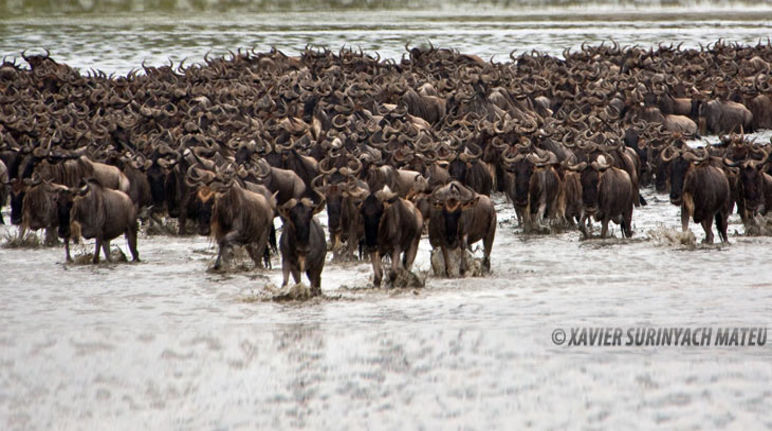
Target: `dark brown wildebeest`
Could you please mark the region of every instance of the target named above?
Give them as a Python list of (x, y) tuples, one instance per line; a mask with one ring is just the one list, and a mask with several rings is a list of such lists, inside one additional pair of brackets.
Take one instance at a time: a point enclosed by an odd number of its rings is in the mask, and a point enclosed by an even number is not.
[(381, 257), (386, 254), (390, 254), (392, 267), (388, 275), (390, 284), (394, 281), (401, 263), (405, 270), (410, 271), (416, 255), (423, 226), (423, 217), (411, 202), (400, 197), (387, 186), (382, 189), (369, 195), (362, 204), (360, 210), (364, 220), (365, 232), (365, 245), (370, 256), (374, 272), (374, 278), (373, 282), (376, 287), (380, 286), (383, 275)]
[[(526, 156), (533, 166), (533, 170), (529, 180), (528, 193), (528, 220), (540, 227), (544, 223), (545, 217), (551, 220), (563, 220), (565, 216), (565, 204), (561, 178), (553, 167), (558, 161), (553, 152), (546, 152), (541, 156), (533, 153)], [(526, 223), (526, 228), (530, 227)]]
[(212, 186), (216, 189), (211, 221), (211, 233), (219, 247), (219, 252), (214, 266), (215, 270), (221, 267), (224, 252), (234, 245), (244, 245), (256, 266), (261, 266), (260, 259), (266, 246), (270, 232), (270, 227), (273, 222), (275, 203), (270, 202), (265, 196), (242, 188), (238, 181), (231, 179), (225, 184)]
[(695, 223), (701, 223), (706, 235), (704, 242), (712, 243), (714, 238), (712, 227), (714, 217), (722, 243), (728, 241), (727, 232), (727, 220), (732, 208), (729, 180), (723, 170), (711, 165), (711, 159), (707, 148), (703, 147), (700, 154), (688, 149), (680, 150), (673, 147), (667, 147), (661, 154), (663, 161), (669, 162), (670, 194), (670, 200), (673, 205), (681, 206), (681, 215), (682, 229), (685, 233), (688, 229), (689, 218), (693, 218)]
[[(333, 253), (341, 252), (345, 258), (354, 258), (356, 250), (364, 236), (364, 227), (359, 207), (361, 203), (369, 194), (367, 183), (352, 176), (342, 177), (336, 182), (328, 183), (326, 178), (322, 178), (322, 184), (318, 186), (315, 184), (319, 194), (325, 196), (327, 208), (328, 224)], [(321, 176), (313, 181), (318, 182)]]
[(58, 217), (57, 194), (61, 191), (67, 191), (68, 187), (48, 181), (42, 181), (35, 177), (32, 179), (27, 179), (23, 182), (17, 179), (14, 183), (15, 187), (23, 189), (22, 195), (24, 196), (20, 219), (21, 229), (20, 234), (23, 234), (26, 229), (35, 230), (45, 228), (45, 244), (56, 244), (57, 227), (61, 233), (70, 229), (68, 221), (66, 228), (60, 226), (60, 218)]
[(567, 164), (567, 169), (579, 172), (582, 189), (583, 215), (578, 225), (585, 239), (590, 236), (586, 227), (588, 218), (592, 216), (597, 221), (602, 223), (601, 238), (605, 238), (608, 232), (608, 224), (610, 220), (620, 225), (625, 237), (631, 237), (633, 233), (631, 225), (634, 196), (633, 184), (628, 173), (624, 170), (614, 167), (606, 160), (606, 156), (600, 155), (597, 159), (588, 165), (586, 161), (578, 164)]
[(277, 205), (282, 205), (291, 199), (301, 199), (305, 194), (307, 189), (303, 180), (293, 171), (270, 166), (264, 159), (259, 159), (256, 164), (256, 172), (254, 173), (258, 181), (273, 193), (278, 192), (276, 197)]
[[(212, 216), (215, 200), (215, 190), (210, 186), (211, 182), (204, 184), (199, 181), (194, 197), (189, 206), (191, 211), (189, 215), (195, 217), (197, 224), (197, 230), (199, 235), (206, 236), (210, 235)], [(265, 187), (261, 185), (249, 182), (244, 182), (243, 186), (246, 190), (260, 194), (264, 196), (272, 206), (272, 214), (276, 214), (275, 201), (275, 194), (273, 194)], [(266, 268), (271, 268), (271, 250), (277, 252), (276, 237), (276, 232), (273, 223), (273, 216), (270, 223), (269, 243), (270, 247), (265, 247), (263, 257), (263, 261)]]
[(508, 179), (505, 189), (506, 195), (513, 203), (519, 225), (523, 227), (530, 224), (530, 216), (528, 210), (530, 180), (534, 169), (534, 165), (528, 157), (528, 153), (521, 150), (514, 153), (511, 149), (503, 152), (502, 157), (505, 170), (511, 175)]
[[(490, 256), (495, 235), (497, 218), (494, 206), (489, 197), (474, 192), (457, 181), (452, 181), (447, 185), (436, 188), (431, 194), (432, 208), (430, 213), (429, 234), (430, 243), (433, 248), (440, 247), (443, 254), (446, 275), (449, 276), (449, 251), (456, 249), (466, 250), (473, 244), (482, 240), (484, 248), (483, 269), (490, 271)], [(466, 270), (465, 266), (465, 260), (461, 259), (460, 273), (463, 275)]]
[(300, 283), (302, 273), (305, 272), (310, 282), (311, 291), (312, 295), (321, 295), (321, 274), (324, 266), (327, 248), (324, 232), (321, 225), (314, 215), (324, 209), (325, 203), (323, 199), (316, 206), (308, 197), (300, 200), (291, 199), (279, 208), (279, 213), (283, 221), (283, 229), (280, 239), (280, 250), (282, 257), (283, 287), (288, 284), (290, 272), (296, 283)]
[(724, 159), (724, 164), (729, 167), (739, 168), (739, 198), (743, 201), (738, 203), (738, 207), (743, 209), (744, 214), (741, 214), (743, 221), (746, 222), (754, 219), (756, 215), (760, 213), (764, 215), (772, 208), (772, 177), (763, 171), (765, 164), (770, 156), (770, 151), (765, 149), (761, 149), (762, 156), (761, 160), (748, 159), (740, 162)]
[[(96, 179), (90, 178), (85, 180), (83, 185), (74, 192), (59, 192), (57, 205), (61, 218), (59, 225), (69, 226), (69, 221), (77, 222), (80, 226), (82, 236), (87, 239), (96, 238), (93, 260), (94, 265), (99, 262), (100, 249), (104, 252), (105, 258), (110, 263), (110, 241), (121, 234), (125, 234), (132, 257), (132, 261), (139, 261), (139, 255), (137, 249), (137, 235), (138, 229), (136, 208), (128, 195), (121, 191), (103, 187)], [(65, 238), (66, 245), (67, 261), (71, 260), (67, 238)]]
[(483, 161), (479, 160), (482, 154), (480, 147), (472, 143), (466, 145), (466, 149), (450, 162), (448, 169), (449, 174), (452, 179), (456, 180), (469, 187), (476, 192), (485, 195), (490, 195), (493, 188), (493, 177)]
[(86, 155), (66, 157), (60, 163), (51, 163), (47, 161), (42, 162), (35, 170), (39, 172), (41, 179), (48, 179), (54, 182), (70, 187), (74, 187), (79, 186), (82, 180), (89, 178), (93, 178), (99, 182), (104, 187), (121, 191), (128, 194), (130, 190), (130, 180), (118, 167), (97, 162), (93, 162)]
[(698, 109), (699, 115), (700, 130), (703, 134), (712, 133), (719, 134), (746, 131), (752, 130), (753, 115), (750, 110), (740, 103), (729, 101), (712, 100), (701, 104)]

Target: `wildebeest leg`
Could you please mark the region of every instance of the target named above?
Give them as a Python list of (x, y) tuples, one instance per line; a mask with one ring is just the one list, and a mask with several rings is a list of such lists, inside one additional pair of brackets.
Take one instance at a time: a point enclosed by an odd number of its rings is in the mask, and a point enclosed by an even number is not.
[(441, 248), (444, 264), (445, 270), (445, 274), (446, 278), (451, 276), (450, 270), (449, 253), (447, 247), (444, 245), (442, 245)]
[(113, 261), (112, 260), (110, 254), (110, 241), (108, 240), (103, 240), (102, 243), (102, 249), (104, 253), (106, 261), (109, 263)]
[[(262, 267), (262, 261), (263, 255), (254, 243), (250, 243), (245, 246), (246, 251), (255, 264), (255, 268)], [(267, 247), (266, 247), (264, 251), (267, 251)]]
[(405, 257), (404, 266), (407, 271), (411, 270), (413, 263), (416, 257), (420, 239), (420, 236), (413, 241), (408, 249), (405, 253)]
[(138, 252), (137, 247), (137, 228), (136, 223), (132, 228), (131, 226), (129, 230), (126, 234), (126, 237), (133, 262), (138, 262), (140, 261)]
[(235, 230), (225, 235), (221, 240), (219, 244), (219, 249), (217, 257), (215, 262), (214, 269), (217, 270), (221, 269), (223, 255), (231, 245), (234, 240), (238, 234)]
[(65, 243), (66, 257), (66, 261), (68, 262), (72, 262), (71, 253), (70, 255), (69, 237), (65, 237), (64, 239)]
[(588, 217), (586, 214), (582, 214), (582, 216), (579, 223), (579, 229), (583, 235), (583, 238), (586, 239), (589, 237), (589, 233), (587, 227), (588, 223)]
[(397, 275), (400, 265), (400, 257), (401, 251), (399, 247), (394, 247), (391, 254), (391, 268), (389, 272), (389, 281), (392, 285), (395, 279), (396, 279)]
[(283, 276), (282, 287), (287, 286), (289, 280), (290, 270), (290, 264), (288, 260), (286, 259), (282, 259), (282, 272)]
[(374, 275), (373, 283), (375, 287), (379, 287), (381, 283), (382, 277), (381, 259), (378, 251), (374, 251), (370, 253), (371, 263), (373, 267)]
[(727, 221), (728, 217), (728, 213), (726, 212), (720, 211), (716, 213), (715, 217), (717, 230), (719, 234), (720, 238), (722, 242), (728, 243), (727, 229), (728, 225)]
[(483, 268), (486, 272), (490, 272), (490, 256), (492, 252), (492, 245), (494, 240), (494, 236), (495, 230), (486, 236), (483, 241), (484, 251), (484, 255), (482, 263)]
[(681, 216), (682, 232), (686, 232), (688, 229), (690, 216), (689, 212), (686, 207), (682, 204), (681, 212)]
[(321, 277), (322, 267), (316, 268), (312, 271), (310, 270), (306, 272), (307, 278), (308, 276), (311, 286), (311, 292), (313, 296), (321, 295)]
[(609, 216), (607, 215), (603, 217), (602, 222), (601, 238), (604, 239), (606, 238), (608, 232)]
[(713, 217), (707, 217), (701, 222), (704, 232), (705, 230), (706, 237), (703, 242), (708, 244), (712, 244), (714, 239), (714, 235), (712, 231)]
[(58, 242), (57, 236), (56, 229), (55, 227), (50, 227), (50, 226), (45, 228), (45, 240), (44, 240), (46, 245), (56, 245)]
[(622, 224), (623, 231), (626, 237), (629, 238), (633, 235), (631, 222), (632, 218), (632, 208), (631, 208), (624, 214), (623, 219), (623, 226)]
[(98, 237), (95, 242), (95, 249), (94, 254), (92, 259), (92, 263), (95, 264), (99, 263), (99, 256), (101, 252), (102, 245), (101, 241)]

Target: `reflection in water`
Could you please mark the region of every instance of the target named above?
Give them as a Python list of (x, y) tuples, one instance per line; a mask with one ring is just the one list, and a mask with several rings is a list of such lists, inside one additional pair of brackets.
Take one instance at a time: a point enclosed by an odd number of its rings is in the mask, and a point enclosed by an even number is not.
[(217, 55), (226, 54), (229, 49), (250, 48), (265, 51), (274, 46), (288, 53), (299, 53), (307, 45), (327, 47), (336, 51), (344, 46), (379, 52), (383, 57), (400, 58), (405, 51), (404, 44), (433, 44), (504, 61), (513, 49), (520, 52), (536, 49), (559, 56), (565, 48), (577, 48), (584, 42), (615, 40), (622, 44), (652, 45), (664, 41), (695, 47), (721, 37), (730, 42), (754, 43), (768, 36), (772, 11), (741, 10), (732, 12), (691, 10), (669, 15), (653, 12), (602, 12), (598, 14), (568, 14), (543, 11), (523, 15), (518, 9), (491, 10), (483, 10), (471, 15), (464, 11), (431, 12), (398, 10), (386, 12), (371, 12), (356, 10), (337, 12), (304, 12), (252, 14), (216, 13), (169, 15), (152, 14), (60, 16), (0, 20), (0, 55), (17, 56), (24, 49), (50, 49), (55, 59), (87, 71), (92, 68), (110, 72), (126, 73), (146, 60), (149, 65), (161, 65), (171, 60), (176, 64), (187, 58), (189, 62), (201, 62), (207, 51)]

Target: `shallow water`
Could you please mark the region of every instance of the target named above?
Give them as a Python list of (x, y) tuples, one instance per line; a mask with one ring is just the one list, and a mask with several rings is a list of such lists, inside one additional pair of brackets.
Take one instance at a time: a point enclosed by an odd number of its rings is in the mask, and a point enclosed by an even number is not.
[[(142, 264), (65, 265), (63, 248), (0, 250), (0, 429), (392, 429), (653, 428), (759, 429), (772, 427), (771, 347), (565, 347), (552, 344), (553, 329), (579, 327), (768, 327), (772, 301), (771, 237), (745, 237), (736, 214), (730, 220), (730, 245), (686, 246), (659, 239), (680, 226), (679, 210), (662, 195), (645, 190), (650, 205), (634, 210), (632, 240), (579, 241), (579, 232), (526, 236), (516, 230), (511, 204), (496, 196), (499, 224), (492, 257), (492, 274), (484, 278), (452, 280), (430, 277), (424, 289), (383, 290), (367, 288), (371, 271), (369, 264), (327, 264), (322, 280), (325, 297), (302, 304), (255, 301), (264, 284), (281, 284), (281, 270), (208, 273), (217, 250), (202, 237), (141, 236), (139, 243)], [(558, 55), (563, 49), (612, 37), (622, 43), (709, 43), (721, 35), (731, 41), (752, 42), (772, 34), (768, 2), (759, 8), (698, 8), (663, 13), (654, 8), (617, 12), (606, 4), (601, 15), (557, 8), (521, 10), (488, 5), (474, 11), (366, 11), (202, 14), (48, 15), (44, 18), (21, 14), (0, 19), (0, 54), (16, 55), (25, 48), (49, 47), (55, 59), (82, 68), (124, 73), (143, 61), (157, 65), (166, 59), (199, 61), (205, 53), (250, 46), (262, 50), (272, 45), (293, 53), (312, 42), (337, 49), (344, 43), (398, 57), (405, 43), (432, 43), (503, 60), (511, 50), (541, 49)], [(423, 239), (415, 266), (418, 271), (430, 270), (428, 241)], [(700, 227), (690, 226), (699, 242), (704, 236)], [(0, 238), (15, 229), (0, 226)], [(112, 242), (126, 251), (123, 239)], [(77, 246), (78, 254), (92, 249)]]

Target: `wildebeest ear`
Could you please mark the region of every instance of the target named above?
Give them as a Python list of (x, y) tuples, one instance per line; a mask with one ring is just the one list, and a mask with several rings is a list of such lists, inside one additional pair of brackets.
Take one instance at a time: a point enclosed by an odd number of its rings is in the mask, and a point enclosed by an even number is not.
[(286, 202), (282, 205), (278, 207), (278, 212), (281, 218), (287, 220), (289, 220), (289, 211), (297, 205), (297, 199), (293, 198)]
[(479, 196), (475, 196), (475, 198), (470, 200), (466, 202), (462, 205), (462, 210), (465, 210), (473, 207), (476, 206), (479, 201), (480, 197)]

